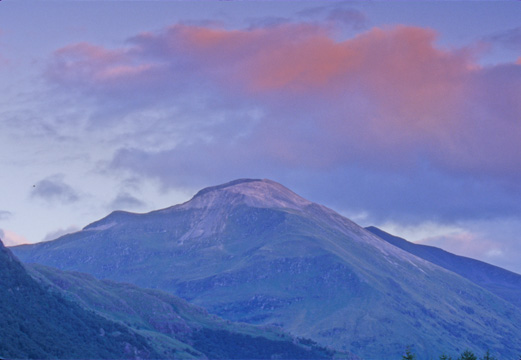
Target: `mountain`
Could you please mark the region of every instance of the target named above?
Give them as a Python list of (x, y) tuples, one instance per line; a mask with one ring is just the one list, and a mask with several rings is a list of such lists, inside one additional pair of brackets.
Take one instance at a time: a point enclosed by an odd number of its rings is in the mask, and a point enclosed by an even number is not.
[[(160, 291), (140, 288), (133, 285), (99, 280), (89, 275), (76, 272), (66, 272), (40, 265), (31, 265), (28, 272), (40, 282), (57, 290), (71, 301), (112, 321), (123, 324), (144, 337), (153, 345), (163, 359), (171, 358), (182, 359), (267, 359), (271, 358), (286, 359), (328, 359), (334, 356), (335, 352), (318, 346), (308, 339), (295, 339), (277, 329), (230, 322), (209, 314), (202, 308), (192, 305), (177, 297)], [(348, 354), (337, 354), (347, 358), (355, 359)]]
[[(315, 344), (308, 339), (295, 339), (278, 330), (243, 324), (232, 323), (211, 315), (202, 309), (171, 295), (158, 291), (141, 289), (132, 285), (98, 280), (87, 274), (65, 272), (39, 265), (30, 266), (28, 272), (0, 242), (0, 335), (0, 358), (119, 359), (145, 358), (160, 359), (176, 358), (181, 359), (265, 359), (269, 358), (290, 359), (331, 359), (336, 353)], [(337, 354), (352, 359), (356, 358), (348, 354)]]
[[(202, 309), (174, 296), (155, 290), (145, 290), (132, 285), (98, 280), (89, 275), (63, 271), (38, 265), (29, 266), (27, 271), (0, 241), (0, 314), (0, 356), (11, 358), (70, 358), (129, 359), (133, 358), (222, 359), (264, 359), (268, 358), (291, 359), (329, 359), (337, 353), (314, 344), (310, 339), (295, 339), (276, 329), (233, 323), (211, 315)], [(337, 354), (347, 358), (356, 358), (348, 354)]]
[(496, 356), (511, 358), (521, 353), (521, 315), (516, 307), (463, 277), (407, 252), (387, 242), (330, 209), (304, 199), (274, 181), (246, 179), (202, 190), (186, 203), (145, 214), (139, 214), (117, 211), (77, 232), (49, 242), (15, 247), (13, 251), (25, 262), (90, 273), (98, 278), (129, 282), (141, 286), (166, 290), (229, 320), (279, 326), (297, 336), (311, 338), (321, 344), (352, 352), (366, 359), (400, 357), (406, 345), (413, 345), (420, 359), (434, 358), (443, 353), (457, 354), (468, 348), (483, 353), (489, 348)]
[(5, 358), (92, 358), (103, 359), (126, 358), (158, 358), (159, 354), (148, 344), (144, 337), (115, 322), (110, 321), (69, 301), (59, 294), (44, 287), (27, 274), (26, 270), (0, 241), (0, 314), (0, 357)]
[(466, 257), (456, 255), (435, 247), (412, 243), (404, 239), (392, 235), (376, 227), (367, 227), (366, 229), (391, 244), (428, 261), (460, 275), (487, 290), (521, 308), (521, 275), (481, 261)]

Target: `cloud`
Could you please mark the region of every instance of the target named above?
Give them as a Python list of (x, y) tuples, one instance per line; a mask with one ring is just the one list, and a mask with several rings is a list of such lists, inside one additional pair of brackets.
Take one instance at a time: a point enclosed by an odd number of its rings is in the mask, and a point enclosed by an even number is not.
[[(120, 48), (110, 49), (88, 43), (72, 44), (55, 52), (47, 73), (48, 80), (67, 90), (76, 91), (95, 100), (102, 112), (130, 113), (154, 109), (162, 115), (151, 122), (136, 117), (136, 135), (149, 131), (151, 144), (158, 139), (161, 146), (121, 146), (110, 163), (110, 168), (159, 179), (165, 187), (209, 185), (237, 177), (271, 177), (277, 180), (289, 179), (305, 191), (314, 187), (310, 182), (334, 184), (340, 193), (323, 197), (376, 214), (406, 219), (424, 215), (439, 220), (469, 216), (484, 217), (493, 214), (520, 214), (521, 193), (520, 122), (521, 65), (510, 64), (482, 67), (476, 59), (479, 55), (469, 48), (448, 49), (436, 45), (437, 33), (431, 29), (403, 26), (369, 29), (349, 38), (338, 39), (332, 27), (309, 22), (287, 23), (279, 22), (246, 29), (229, 29), (215, 26), (176, 24), (161, 31), (141, 33), (130, 38)], [(317, 9), (321, 16), (341, 18), (354, 13)], [(302, 175), (307, 183), (294, 178)]]
[(43, 240), (41, 241), (49, 241), (54, 240), (64, 235), (80, 231), (80, 228), (76, 226), (70, 226), (66, 228), (61, 228), (51, 232), (47, 233)]
[(458, 229), (434, 236), (428, 236), (419, 240), (420, 243), (433, 246), (439, 247), (454, 253), (474, 258), (509, 269), (521, 274), (521, 267), (519, 263), (519, 258), (521, 254), (518, 244), (521, 239), (520, 235), (521, 231), (521, 222), (519, 219), (507, 218), (476, 222), (474, 221), (461, 222)]
[(4, 229), (0, 229), (0, 238), (4, 245), (7, 246), (14, 246), (28, 243), (26, 238), (13, 232), (9, 230)]
[(465, 231), (459, 231), (454, 233), (433, 237), (426, 238), (422, 240), (422, 243), (446, 249), (450, 249), (450, 251), (460, 255), (465, 254), (470, 257), (477, 258), (482, 258), (487, 255), (492, 254), (492, 257), (503, 255), (503, 252), (497, 248), (498, 244), (471, 232)]
[(340, 3), (333, 3), (325, 5), (314, 7), (302, 10), (297, 14), (301, 17), (307, 19), (313, 19), (317, 18), (323, 21), (344, 25), (346, 25), (356, 30), (360, 30), (367, 27), (369, 21), (366, 15), (360, 10), (349, 7), (345, 7), (345, 5)]
[(487, 37), (485, 40), (504, 46), (504, 47), (516, 50), (521, 50), (521, 26), (506, 30), (507, 31), (498, 32)]
[(449, 225), (432, 222), (424, 222), (413, 225), (406, 225), (390, 222), (376, 224), (376, 226), (394, 235), (415, 243), (437, 247), (458, 255), (474, 258), (521, 274), (521, 267), (519, 260), (521, 253), (518, 245), (521, 238), (521, 218), (505, 216), (507, 217), (483, 219), (476, 221), (472, 219), (463, 221), (459, 220)]
[(326, 19), (330, 21), (341, 22), (339, 23), (348, 24), (357, 30), (361, 30), (367, 26), (368, 20), (367, 16), (359, 10), (351, 9), (337, 9), (330, 11)]
[(13, 214), (12, 213), (8, 211), (0, 210), (0, 220), (6, 220), (12, 217)]
[(144, 78), (142, 74), (151, 72), (152, 64), (140, 61), (124, 50), (109, 50), (102, 47), (86, 43), (78, 43), (70, 45), (56, 51), (55, 62), (49, 69), (49, 74), (58, 82), (63, 82), (70, 85), (78, 85), (85, 86), (93, 90), (100, 90), (96, 85), (103, 84), (104, 88), (112, 88), (116, 91), (121, 90), (123, 85), (135, 86), (140, 85), (135, 82)]
[(31, 198), (38, 198), (47, 201), (52, 202), (67, 203), (71, 203), (75, 202), (79, 200), (79, 196), (75, 190), (70, 186), (64, 182), (64, 176), (60, 174), (56, 174), (39, 181), (35, 184), (30, 194)]
[(127, 192), (120, 192), (117, 196), (109, 205), (110, 209), (120, 210), (125, 209), (130, 209), (141, 208), (147, 205), (142, 201)]

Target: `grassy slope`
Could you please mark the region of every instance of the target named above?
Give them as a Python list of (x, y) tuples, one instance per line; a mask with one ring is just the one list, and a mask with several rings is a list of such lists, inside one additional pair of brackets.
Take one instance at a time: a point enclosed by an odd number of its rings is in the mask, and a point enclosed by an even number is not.
[(0, 318), (0, 356), (11, 358), (95, 358), (102, 359), (146, 357), (156, 358), (158, 355), (145, 340), (145, 338), (131, 331), (127, 328), (84, 309), (55, 292), (44, 287), (28, 275), (24, 268), (12, 254), (0, 244)]
[(269, 358), (276, 355), (282, 358), (331, 358), (334, 354), (328, 350), (314, 346), (305, 346), (278, 330), (230, 322), (209, 314), (203, 309), (192, 305), (181, 299), (159, 291), (139, 288), (133, 285), (98, 280), (89, 275), (72, 272), (64, 272), (38, 265), (32, 265), (31, 272), (40, 282), (59, 287), (72, 300), (110, 319), (134, 328), (156, 346), (164, 357), (190, 358), (194, 357), (225, 358)]
[[(276, 323), (293, 333), (312, 338), (328, 345), (377, 358), (383, 354), (400, 355), (405, 345), (412, 343), (425, 356), (436, 356), (445, 351), (458, 353), (468, 348), (481, 352), (490, 347), (511, 355), (520, 350), (516, 339), (520, 339), (521, 328), (514, 319), (521, 319), (513, 307), (456, 275), (437, 267), (426, 264), (421, 267), (406, 261), (399, 262), (386, 256), (374, 256), (375, 249), (350, 239), (325, 225), (290, 212), (255, 209), (243, 209), (240, 214), (230, 214), (223, 252), (215, 252), (214, 259), (207, 253), (203, 259), (208, 263), (223, 264), (218, 255), (230, 264), (228, 270), (214, 275), (204, 273), (202, 268), (197, 279), (187, 274), (184, 282), (178, 282), (175, 291), (187, 298), (227, 318), (262, 323)], [(185, 274), (177, 272), (172, 274), (179, 279)], [(243, 256), (227, 257), (225, 252)], [(197, 263), (197, 254), (191, 260)]]

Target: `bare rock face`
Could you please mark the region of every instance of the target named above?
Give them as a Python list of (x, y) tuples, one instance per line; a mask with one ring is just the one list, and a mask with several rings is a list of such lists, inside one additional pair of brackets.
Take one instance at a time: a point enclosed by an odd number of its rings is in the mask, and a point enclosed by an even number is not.
[(442, 353), (460, 353), (467, 348), (479, 353), (489, 349), (504, 358), (517, 356), (521, 349), (521, 316), (517, 308), (474, 283), (385, 241), (330, 209), (302, 198), (283, 186), (270, 180), (243, 179), (202, 190), (186, 203), (145, 214), (115, 212), (75, 233), (47, 243), (15, 247), (14, 252), (24, 261), (90, 273), (97, 277), (123, 281), (169, 291), (228, 319), (281, 327), (295, 335), (311, 338), (321, 344), (352, 352), (368, 359), (400, 357), (406, 345), (413, 344), (420, 358), (436, 358)]

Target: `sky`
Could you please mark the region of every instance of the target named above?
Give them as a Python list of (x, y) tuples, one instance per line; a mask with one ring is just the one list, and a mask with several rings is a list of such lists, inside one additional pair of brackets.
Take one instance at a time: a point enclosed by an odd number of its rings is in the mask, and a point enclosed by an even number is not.
[(453, 1), (429, 2), (248, 1), (44, 1), (5, 0), (0, 2), (0, 167), (0, 238), (8, 245), (46, 241), (80, 229), (116, 210), (147, 212), (187, 201), (200, 189), (240, 178), (270, 178), (312, 201), (326, 205), (363, 226), (374, 225), (406, 239), (479, 259), (521, 274), (521, 88), (521, 2)]

